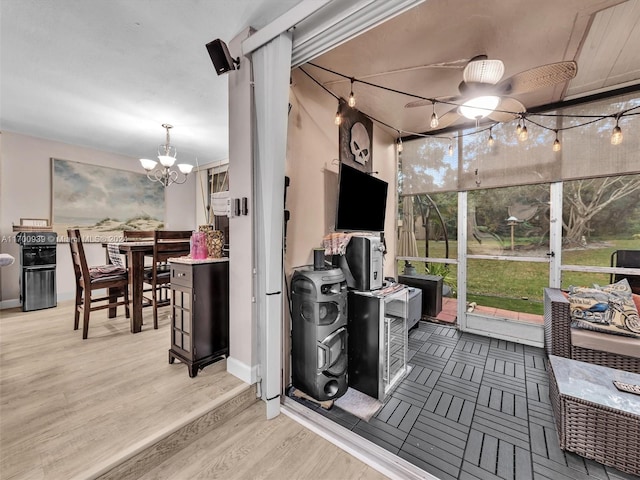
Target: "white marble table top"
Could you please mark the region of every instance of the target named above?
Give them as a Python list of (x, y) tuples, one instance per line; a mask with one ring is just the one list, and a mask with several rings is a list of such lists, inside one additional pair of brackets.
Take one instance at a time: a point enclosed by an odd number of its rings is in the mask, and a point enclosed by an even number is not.
[(629, 384), (640, 385), (640, 374), (633, 373), (551, 355), (549, 357), (560, 394), (580, 399), (635, 415), (640, 417), (640, 395), (618, 390), (613, 384), (614, 380)]

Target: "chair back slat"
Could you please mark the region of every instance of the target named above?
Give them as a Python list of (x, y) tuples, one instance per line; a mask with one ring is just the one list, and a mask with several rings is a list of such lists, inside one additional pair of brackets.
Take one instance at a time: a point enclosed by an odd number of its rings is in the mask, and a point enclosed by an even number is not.
[(89, 271), (79, 229), (68, 229), (67, 231), (69, 242), (76, 280), (84, 285), (84, 280), (85, 278), (88, 284), (90, 282)]
[(157, 265), (158, 262), (166, 262), (168, 258), (188, 255), (190, 252), (190, 241), (192, 233), (191, 231), (167, 231), (160, 230), (155, 231), (154, 246), (154, 261)]

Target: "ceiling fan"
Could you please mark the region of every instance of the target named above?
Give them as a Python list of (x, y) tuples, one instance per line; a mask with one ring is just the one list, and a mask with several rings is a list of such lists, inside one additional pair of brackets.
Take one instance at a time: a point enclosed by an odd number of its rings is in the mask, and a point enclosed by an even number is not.
[[(405, 109), (433, 104), (434, 110), (431, 128), (443, 128), (455, 122), (461, 116), (477, 120), (486, 117), (498, 122), (504, 122), (517, 118), (519, 114), (527, 110), (519, 100), (509, 96), (522, 94), (570, 80), (577, 75), (577, 65), (575, 61), (565, 61), (543, 65), (518, 73), (503, 80), (504, 66), (503, 61), (496, 59), (490, 59), (485, 55), (479, 55), (470, 59), (463, 71), (463, 80), (458, 87), (460, 95), (436, 99), (436, 102), (429, 100), (418, 100), (406, 104)], [(450, 104), (452, 109), (444, 114), (439, 120), (435, 114), (435, 104), (436, 103)]]

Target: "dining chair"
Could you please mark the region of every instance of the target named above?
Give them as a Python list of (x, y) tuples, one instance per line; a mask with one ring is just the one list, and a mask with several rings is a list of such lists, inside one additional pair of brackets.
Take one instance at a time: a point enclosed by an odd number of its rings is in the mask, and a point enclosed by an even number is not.
[(190, 242), (192, 231), (155, 230), (154, 235), (153, 261), (151, 272), (145, 271), (145, 282), (151, 283), (151, 297), (144, 297), (151, 301), (153, 308), (154, 329), (158, 329), (158, 307), (170, 305), (170, 296), (168, 292), (170, 289), (170, 266), (168, 258), (185, 256), (190, 253)]
[[(88, 266), (79, 229), (67, 229), (76, 283), (75, 311), (74, 316), (74, 330), (78, 330), (79, 326), (80, 312), (83, 312), (83, 339), (87, 339), (89, 323), (90, 312), (124, 305), (126, 318), (130, 318), (128, 284), (128, 274), (125, 268), (115, 265)], [(94, 296), (93, 291), (105, 289), (109, 292), (106, 296)], [(120, 296), (124, 299), (119, 300)]]

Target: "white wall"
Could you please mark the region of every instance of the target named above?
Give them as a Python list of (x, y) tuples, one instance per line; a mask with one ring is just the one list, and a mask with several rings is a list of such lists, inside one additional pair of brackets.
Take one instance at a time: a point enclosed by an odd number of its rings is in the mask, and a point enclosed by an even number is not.
[[(110, 153), (5, 131), (0, 144), (0, 232), (2, 240), (0, 252), (12, 254), (16, 259), (15, 264), (1, 269), (0, 309), (19, 306), (19, 247), (15, 242), (15, 235), (12, 229), (12, 223), (18, 224), (21, 218), (51, 218), (51, 158), (56, 158), (104, 166), (143, 173), (137, 158)], [(172, 185), (167, 190), (165, 205), (165, 228), (180, 229), (194, 229), (196, 225), (195, 214), (195, 183), (193, 178), (181, 185)], [(57, 279), (58, 301), (73, 298), (76, 291), (68, 244), (60, 243), (57, 252)], [(89, 264), (101, 264), (105, 262), (105, 252), (100, 244), (85, 244)]]
[[(292, 275), (294, 267), (313, 264), (313, 249), (322, 246), (322, 238), (331, 232), (335, 216), (338, 166), (338, 128), (334, 123), (337, 101), (296, 69), (292, 74), (293, 81), (290, 98), (292, 106), (289, 118), (288, 145), (286, 172), (292, 181), (288, 190), (286, 208), (292, 213), (287, 230), (287, 248), (285, 262), (287, 276)], [(384, 260), (385, 276), (394, 276), (393, 252), (395, 252), (396, 192), (396, 156), (394, 139), (374, 122), (373, 145), (373, 170), (379, 172), (375, 176), (389, 182), (385, 223), (385, 239), (388, 252)]]
[[(249, 215), (243, 216), (232, 216), (229, 221), (230, 293), (229, 305), (230, 309), (229, 341), (230, 351), (227, 366), (228, 371), (250, 385), (255, 383), (258, 377), (257, 328), (254, 312), (254, 290), (253, 225), (252, 218), (254, 214), (253, 195), (253, 158), (252, 154), (253, 142), (252, 134), (253, 116), (250, 60), (242, 58), (240, 68), (227, 74), (229, 85), (229, 193), (231, 199), (246, 197), (248, 201)], [(242, 40), (248, 37), (251, 30), (247, 29), (235, 37), (228, 45), (233, 58), (240, 56)]]

